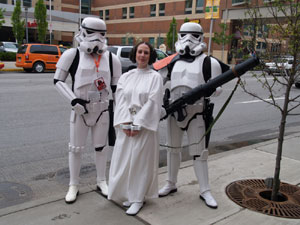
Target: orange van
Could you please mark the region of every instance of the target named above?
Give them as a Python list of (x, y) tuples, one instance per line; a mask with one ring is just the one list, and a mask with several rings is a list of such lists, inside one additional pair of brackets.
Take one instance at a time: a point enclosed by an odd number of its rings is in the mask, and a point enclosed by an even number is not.
[(18, 50), (17, 54), (16, 55), (16, 66), (19, 67), (23, 67), (23, 68), (26, 72), (30, 72), (33, 71), (38, 73), (42, 73), (46, 70), (55, 70), (56, 68), (56, 64), (62, 54), (67, 48), (60, 46), (56, 45), (44, 44), (23, 44)]

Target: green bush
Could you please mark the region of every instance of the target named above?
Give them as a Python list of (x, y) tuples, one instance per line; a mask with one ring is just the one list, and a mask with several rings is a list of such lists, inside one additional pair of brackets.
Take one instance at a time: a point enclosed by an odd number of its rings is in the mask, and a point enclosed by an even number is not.
[(10, 52), (0, 52), (0, 60), (3, 61), (16, 61), (16, 53)]

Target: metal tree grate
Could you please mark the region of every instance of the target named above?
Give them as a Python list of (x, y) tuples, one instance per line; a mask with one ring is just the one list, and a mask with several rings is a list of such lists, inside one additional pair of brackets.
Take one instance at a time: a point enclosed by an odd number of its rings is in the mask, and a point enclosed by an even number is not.
[(249, 179), (247, 180), (242, 180), (233, 182), (226, 187), (226, 194), (232, 201), (241, 206), (248, 209), (269, 215), (274, 216), (288, 218), (296, 219), (300, 219), (300, 187), (293, 185), (281, 182), (279, 192), (281, 197), (279, 201), (272, 201), (265, 197), (268, 195), (271, 195), (272, 190), (267, 188), (263, 179)]

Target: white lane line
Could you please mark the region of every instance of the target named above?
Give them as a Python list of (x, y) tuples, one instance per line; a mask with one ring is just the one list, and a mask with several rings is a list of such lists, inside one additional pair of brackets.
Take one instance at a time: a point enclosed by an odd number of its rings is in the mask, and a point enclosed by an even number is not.
[[(236, 102), (233, 104), (246, 104), (251, 103), (264, 102), (261, 100), (253, 100), (249, 101)], [(281, 97), (277, 98), (273, 98), (276, 100), (283, 100), (284, 98), (285, 97)], [(269, 99), (263, 99), (266, 101), (271, 101), (271, 99), (267, 98)]]

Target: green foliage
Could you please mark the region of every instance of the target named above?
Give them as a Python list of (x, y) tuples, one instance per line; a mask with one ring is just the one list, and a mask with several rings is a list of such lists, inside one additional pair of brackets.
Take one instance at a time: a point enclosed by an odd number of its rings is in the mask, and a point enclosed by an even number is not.
[(220, 29), (221, 27), (221, 32), (217, 33), (216, 31), (214, 34), (214, 38), (213, 36), (212, 41), (220, 45), (224, 45), (229, 43), (232, 39), (234, 35), (233, 34), (229, 35), (226, 35), (227, 28), (227, 24), (223, 23), (219, 24)]
[(37, 24), (38, 40), (42, 43), (44, 43), (45, 42), (46, 34), (48, 26), (47, 17), (47, 10), (43, 0), (38, 0), (35, 6), (34, 15)]
[(184, 20), (184, 23), (191, 21), (186, 17)]
[(0, 29), (3, 23), (5, 23), (3, 12), (5, 12), (5, 9), (0, 8)]
[(16, 61), (16, 53), (12, 52), (0, 52), (0, 60), (3, 61)]
[[(176, 29), (177, 25), (176, 20), (173, 16), (172, 22), (170, 24), (169, 32), (167, 34), (167, 44), (168, 48), (173, 50), (173, 39), (174, 41), (174, 45), (177, 40), (177, 33)], [(174, 28), (174, 32), (175, 36), (174, 34), (174, 40), (173, 37), (173, 30)]]
[(15, 37), (19, 45), (22, 44), (23, 39), (25, 34), (25, 19), (21, 20), (21, 1), (19, 0), (16, 1), (16, 5), (15, 7), (11, 18), (13, 27), (12, 29)]

